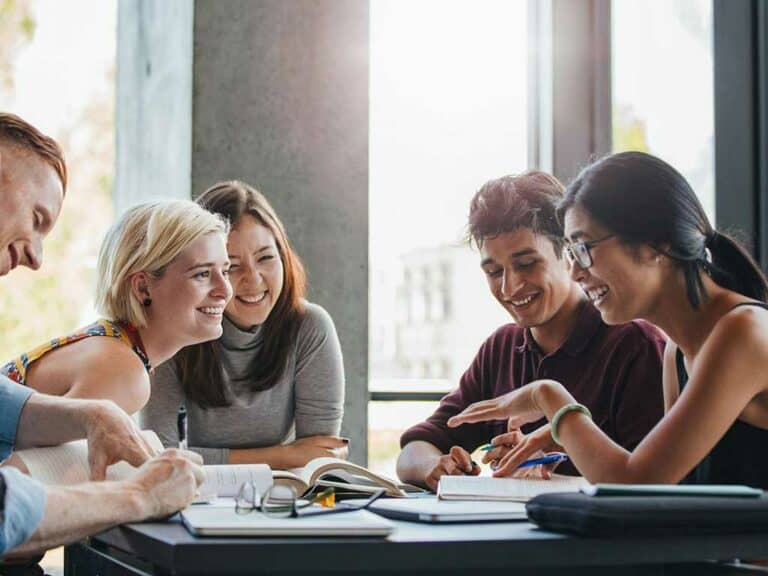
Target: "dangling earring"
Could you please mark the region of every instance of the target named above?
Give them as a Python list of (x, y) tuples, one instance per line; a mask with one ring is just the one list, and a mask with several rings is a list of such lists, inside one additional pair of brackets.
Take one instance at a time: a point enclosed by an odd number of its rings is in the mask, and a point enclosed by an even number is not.
[(144, 299), (142, 303), (144, 307), (148, 307), (150, 306), (152, 302), (151, 298), (148, 297)]

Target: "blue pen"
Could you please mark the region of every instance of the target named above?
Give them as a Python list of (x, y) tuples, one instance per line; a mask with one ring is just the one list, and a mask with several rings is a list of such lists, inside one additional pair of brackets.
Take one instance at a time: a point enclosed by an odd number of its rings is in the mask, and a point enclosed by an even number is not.
[[(567, 454), (556, 452), (558, 453), (552, 453), (539, 458), (532, 459), (525, 461), (518, 466), (518, 468), (523, 468), (543, 464), (548, 464), (560, 462), (568, 460)], [(488, 444), (479, 448), (480, 451), (484, 451), (486, 452), (502, 446), (491, 445), (493, 444)]]
[(552, 453), (539, 458), (536, 458), (525, 461), (518, 466), (518, 468), (523, 468), (538, 465), (556, 463), (568, 460), (568, 456), (563, 453)]

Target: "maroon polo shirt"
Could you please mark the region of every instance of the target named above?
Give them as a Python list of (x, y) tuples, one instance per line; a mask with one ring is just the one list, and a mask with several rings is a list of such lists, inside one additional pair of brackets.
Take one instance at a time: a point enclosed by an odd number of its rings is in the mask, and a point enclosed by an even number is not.
[[(497, 397), (539, 379), (553, 379), (563, 384), (576, 400), (589, 408), (597, 425), (612, 439), (630, 451), (635, 447), (663, 415), (662, 379), (662, 358), (665, 341), (660, 331), (642, 320), (613, 326), (603, 323), (598, 311), (590, 304), (585, 304), (579, 312), (577, 324), (566, 342), (556, 351), (548, 355), (542, 353), (529, 331), (514, 324), (502, 326), (484, 342), (469, 368), (462, 377), (458, 388), (444, 397), (436, 411), (425, 421), (410, 428), (400, 438), (401, 447), (412, 441), (421, 440), (431, 443), (446, 454), (455, 444), (472, 453), (478, 446), (489, 442), (493, 437), (506, 431), (506, 421), (492, 421), (447, 428), (446, 421), (473, 403)], [(543, 420), (525, 425), (522, 431), (529, 433), (547, 422)]]

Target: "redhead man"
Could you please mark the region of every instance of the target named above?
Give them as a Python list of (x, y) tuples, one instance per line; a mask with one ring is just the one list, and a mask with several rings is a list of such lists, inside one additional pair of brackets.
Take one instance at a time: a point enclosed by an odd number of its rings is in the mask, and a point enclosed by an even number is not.
[[(28, 554), (76, 540), (115, 524), (166, 515), (186, 506), (192, 499), (204, 476), (197, 455), (170, 450), (154, 458), (152, 450), (130, 418), (111, 401), (79, 400), (46, 396), (0, 376), (0, 460), (7, 458), (13, 449), (56, 444), (78, 438), (87, 438), (92, 479), (103, 480), (107, 465), (122, 459), (141, 468), (131, 479), (119, 482), (93, 482), (67, 487), (45, 487), (10, 466), (0, 467), (0, 553)], [(66, 166), (58, 143), (15, 115), (0, 112), (0, 277), (20, 266), (38, 269), (42, 263), (42, 241), (59, 216), (66, 186)]]

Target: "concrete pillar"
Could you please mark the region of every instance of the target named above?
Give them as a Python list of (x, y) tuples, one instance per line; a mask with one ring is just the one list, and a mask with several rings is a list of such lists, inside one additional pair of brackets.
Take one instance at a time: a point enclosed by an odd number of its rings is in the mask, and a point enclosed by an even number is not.
[[(119, 102), (144, 102), (143, 126), (127, 127), (118, 119), (118, 133), (126, 128), (128, 143), (118, 139), (118, 198), (144, 194), (128, 184), (136, 177), (152, 191), (160, 188), (141, 174), (121, 175), (120, 171), (136, 171), (132, 158), (160, 155), (165, 147), (188, 146), (191, 160), (188, 175), (193, 196), (219, 180), (237, 178), (256, 186), (268, 197), (285, 224), (292, 242), (308, 269), (310, 299), (326, 308), (335, 320), (344, 353), (347, 388), (343, 434), (352, 438), (351, 459), (364, 464), (367, 452), (368, 278), (368, 2), (357, 0), (312, 1), (308, 0), (195, 0), (193, 27), (187, 18), (157, 24), (147, 12), (134, 8), (137, 0), (122, 0), (119, 25), (121, 49), (127, 54), (125, 44), (136, 43), (152, 57), (171, 58), (156, 65), (180, 75), (192, 61), (190, 135), (175, 124), (163, 135), (164, 118), (147, 93), (154, 85), (131, 69), (117, 71), (126, 81), (118, 84)], [(167, 45), (175, 35), (183, 35), (182, 26), (194, 39), (186, 59)], [(168, 39), (162, 48), (143, 41), (141, 30), (153, 31), (157, 25), (167, 31)], [(168, 166), (172, 172), (183, 167)]]
[(118, 7), (118, 24), (116, 112), (116, 169), (114, 200), (117, 215), (135, 203), (161, 197), (189, 198), (191, 193), (193, 30), (194, 4), (189, 0), (120, 0)]

